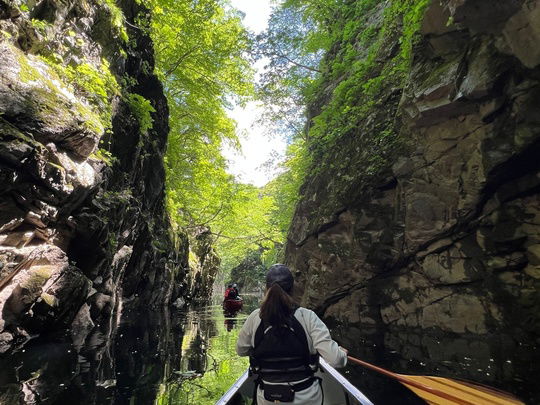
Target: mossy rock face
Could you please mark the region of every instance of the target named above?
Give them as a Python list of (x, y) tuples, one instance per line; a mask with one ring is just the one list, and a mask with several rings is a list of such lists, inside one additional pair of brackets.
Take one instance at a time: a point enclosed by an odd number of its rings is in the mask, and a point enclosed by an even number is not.
[(36, 295), (39, 295), (38, 292), (40, 293), (42, 288), (49, 279), (53, 273), (57, 268), (54, 266), (35, 266), (30, 269), (31, 273), (30, 277), (26, 280), (21, 285), (22, 290), (27, 292), (28, 298), (30, 298)]
[(16, 286), (9, 297), (6, 301), (3, 311), (3, 316), (7, 324), (17, 324), (23, 315), (40, 296), (43, 288), (51, 276), (58, 268), (55, 266), (45, 265), (47, 266), (34, 266), (28, 270), (29, 274), (20, 284)]
[(65, 268), (55, 277), (54, 281), (47, 286), (46, 290), (40, 293), (31, 307), (32, 311), (25, 312), (21, 317), (21, 324), (24, 325), (25, 329), (33, 333), (41, 331), (48, 328), (56, 329), (67, 326), (75, 316), (79, 309), (86, 299), (90, 288), (90, 280), (73, 268)]
[[(35, 248), (45, 252), (38, 262), (61, 264), (61, 270), (50, 279), (40, 270), (22, 285), (13, 288), (12, 296), (0, 310), (15, 342), (21, 337), (69, 328), (82, 306), (89, 305), (90, 324), (109, 325), (118, 307), (118, 291), (122, 291), (131, 306), (161, 306), (191, 294), (192, 285), (187, 282), (189, 241), (183, 235), (174, 243), (164, 202), (164, 156), (169, 128), (167, 103), (160, 80), (154, 75), (154, 52), (148, 32), (135, 27), (139, 17), (149, 15), (143, 2), (132, 0), (47, 0), (26, 2), (13, 19), (5, 5), (20, 6), (22, 1), (0, 0), (0, 181), (4, 187), (0, 191), (0, 241), (13, 241), (9, 248), (17, 258), (9, 262), (17, 262)], [(201, 240), (201, 267), (204, 273), (197, 286), (200, 298), (207, 298), (219, 261), (211, 247)], [(3, 347), (0, 338), (0, 350), (10, 350), (15, 343), (6, 342)], [(0, 258), (7, 245), (0, 245)], [(66, 268), (68, 262), (75, 266)]]
[(190, 236), (190, 250), (188, 258), (189, 268), (189, 282), (191, 286), (193, 299), (205, 300), (210, 299), (214, 280), (219, 268), (220, 260), (213, 246), (213, 239), (209, 229), (204, 227), (200, 227), (192, 232)]
[(51, 307), (54, 307), (58, 306), (58, 300), (53, 295), (46, 293), (42, 293), (40, 297), (44, 303)]
[(104, 131), (104, 127), (97, 114), (65, 85), (62, 80), (47, 64), (25, 54), (13, 47), (5, 44), (0, 44), (0, 111), (3, 111), (3, 118), (14, 125), (19, 129), (34, 135), (36, 139), (46, 143), (51, 141), (81, 157), (87, 157), (94, 151)]
[[(345, 83), (361, 87), (368, 82), (349, 83), (355, 69), (339, 78), (324, 78), (314, 99), (321, 105), (311, 105), (314, 125), (328, 118), (340, 128), (326, 126), (325, 136), (347, 133), (334, 141), (312, 146), (314, 164), (304, 183), (288, 236), (286, 259), (296, 273), (303, 304), (343, 321), (389, 326), (444, 330), (448, 332), (482, 334), (512, 331), (529, 333), (533, 343), (540, 335), (539, 307), (540, 247), (539, 193), (540, 187), (540, 122), (537, 115), (540, 105), (540, 55), (537, 44), (540, 1), (447, 0), (430, 2), (409, 61), (404, 82), (391, 83), (394, 88), (384, 87), (348, 121), (350, 110), (331, 118), (324, 108)], [(337, 41), (321, 67), (332, 71), (343, 53), (354, 53), (348, 43)], [(386, 149), (376, 143), (388, 128), (399, 134), (399, 142)], [(389, 54), (376, 61), (384, 67), (397, 40), (387, 33)], [(384, 8), (392, 4), (411, 10), (417, 2), (377, 2)], [(384, 70), (373, 71), (374, 81), (385, 79)], [(369, 63), (363, 49), (356, 53), (361, 62)], [(335, 26), (346, 25), (349, 17), (343, 17)], [(352, 130), (350, 122), (359, 122)]]

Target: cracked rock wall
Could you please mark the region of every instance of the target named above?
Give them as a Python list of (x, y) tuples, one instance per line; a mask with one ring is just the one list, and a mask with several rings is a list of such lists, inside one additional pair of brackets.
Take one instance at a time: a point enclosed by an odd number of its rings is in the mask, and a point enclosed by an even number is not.
[[(168, 132), (168, 108), (161, 84), (153, 74), (153, 47), (150, 38), (134, 24), (136, 16), (146, 10), (135, 1), (70, 0), (66, 1), (45, 0), (22, 3), (15, 0), (0, 0), (0, 354), (25, 343), (28, 337), (59, 330), (70, 330), (76, 346), (83, 346), (86, 339), (102, 327), (105, 336), (124, 307), (159, 307), (188, 295), (188, 286), (184, 280), (188, 268), (187, 237), (172, 235), (164, 204), (164, 172), (163, 159)], [(152, 103), (153, 128), (142, 134), (136, 110), (129, 104), (143, 98)]]
[[(368, 185), (359, 180), (366, 169), (364, 161), (354, 155), (370, 127), (368, 122), (351, 136), (337, 143), (325, 161), (317, 163), (323, 168), (306, 180), (293, 221), (286, 252), (287, 262), (295, 269), (302, 301), (327, 317), (354, 324), (443, 330), (448, 332), (481, 334), (506, 330), (537, 339), (540, 333), (540, 101), (540, 1), (434, 0), (424, 13), (420, 41), (413, 50), (413, 62), (405, 87), (390, 90), (398, 95), (394, 104), (390, 93), (384, 111), (376, 111), (378, 119), (394, 121), (405, 146), (393, 156), (389, 169)], [(335, 169), (327, 161), (345, 161), (347, 165)]]

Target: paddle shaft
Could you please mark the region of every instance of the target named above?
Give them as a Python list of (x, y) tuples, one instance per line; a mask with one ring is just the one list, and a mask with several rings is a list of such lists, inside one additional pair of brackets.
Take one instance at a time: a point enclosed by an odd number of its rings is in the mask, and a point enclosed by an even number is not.
[(384, 375), (395, 379), (404, 384), (410, 385), (437, 396), (441, 397), (459, 404), (468, 405), (471, 403), (461, 399), (439, 390), (425, 385), (411, 379), (406, 376), (399, 374), (395, 373), (372, 364), (353, 357), (348, 355), (348, 359), (352, 362), (360, 365)]

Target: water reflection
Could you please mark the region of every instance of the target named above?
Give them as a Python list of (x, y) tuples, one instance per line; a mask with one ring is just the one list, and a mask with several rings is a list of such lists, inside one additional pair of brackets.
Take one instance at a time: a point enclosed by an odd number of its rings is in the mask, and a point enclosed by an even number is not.
[[(107, 404), (177, 404), (190, 403), (185, 391), (194, 389), (206, 382), (198, 383), (204, 373), (213, 374), (226, 364), (223, 353), (229, 357), (233, 356), (237, 333), (234, 329), (246, 318), (246, 314), (223, 314), (221, 305), (209, 305), (187, 311), (168, 312), (168, 310), (124, 313), (120, 325), (98, 325), (86, 338), (84, 342), (79, 341), (74, 346), (69, 335), (57, 335), (33, 340), (12, 356), (0, 358), (0, 404), (53, 404), (64, 403)], [(249, 312), (258, 300), (254, 297), (244, 311)], [(232, 366), (243, 372), (246, 364), (240, 363)], [(213, 398), (197, 403), (214, 403), (217, 393), (213, 393)], [(227, 343), (219, 339), (220, 334), (228, 338)], [(204, 393), (210, 389), (201, 389)], [(181, 389), (183, 385), (189, 389)], [(175, 392), (179, 395), (169, 395)]]
[[(332, 333), (341, 344), (350, 349), (350, 354), (369, 362), (399, 373), (418, 375), (434, 375), (468, 380), (498, 388), (513, 393), (528, 404), (540, 404), (540, 388), (537, 383), (540, 373), (540, 354), (535, 347), (527, 347), (511, 336), (503, 335), (481, 337), (406, 331), (380, 331), (334, 324)], [(423, 404), (424, 402), (402, 386), (388, 378), (354, 365), (349, 365), (345, 371), (348, 378), (363, 391), (376, 405), (395, 404), (395, 398), (400, 398), (399, 404)]]
[[(124, 404), (134, 405), (213, 404), (247, 367), (247, 359), (236, 356), (235, 346), (239, 330), (246, 317), (258, 304), (259, 298), (245, 296), (244, 307), (238, 314), (224, 311), (220, 304), (202, 306), (188, 311), (123, 313), (121, 325), (97, 325), (83, 341), (72, 344), (70, 336), (52, 336), (32, 341), (12, 357), (0, 358), (0, 404)], [(535, 348), (522, 346), (514, 338), (502, 336), (480, 339), (406, 332), (373, 331), (368, 329), (334, 325), (332, 333), (355, 356), (397, 372), (413, 374), (430, 374), (464, 378), (494, 386), (516, 393), (531, 404), (540, 403), (540, 388), (536, 383), (539, 376), (540, 354)], [(357, 366), (348, 366), (343, 373), (378, 405), (393, 404), (419, 404), (423, 402), (401, 385)]]
[[(171, 378), (163, 383), (156, 402), (160, 405), (187, 404), (214, 404), (229, 387), (247, 368), (247, 359), (238, 357), (235, 352), (235, 347), (240, 327), (249, 313), (258, 305), (258, 297), (245, 297), (244, 298), (244, 308), (240, 311), (225, 311), (219, 303), (190, 313), (198, 318), (192, 322), (198, 322), (198, 326), (193, 326), (188, 334), (184, 338), (182, 355), (183, 359), (182, 367), (183, 373), (175, 378)], [(203, 352), (202, 364), (185, 359), (199, 359)]]
[(237, 321), (236, 317), (239, 311), (232, 312), (224, 310), (223, 313), (225, 318), (224, 321), (224, 325), (227, 332), (229, 332), (237, 325)]

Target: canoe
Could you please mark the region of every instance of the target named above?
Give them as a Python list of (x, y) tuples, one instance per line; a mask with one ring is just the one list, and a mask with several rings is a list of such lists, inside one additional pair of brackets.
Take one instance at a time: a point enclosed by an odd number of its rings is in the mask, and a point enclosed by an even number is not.
[[(322, 379), (322, 385), (324, 397), (323, 405), (342, 405), (346, 404), (355, 405), (373, 405), (373, 403), (359, 390), (354, 386), (341, 374), (327, 363), (324, 359), (320, 358), (320, 363), (321, 369), (316, 375)], [(254, 384), (254, 377), (249, 375), (247, 370), (216, 403), (216, 405), (225, 405), (250, 404), (252, 399)]]
[(241, 299), (225, 299), (223, 302), (223, 308), (227, 311), (231, 312), (240, 310), (242, 308), (243, 304), (243, 300)]

